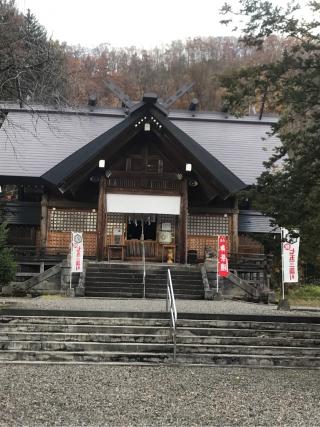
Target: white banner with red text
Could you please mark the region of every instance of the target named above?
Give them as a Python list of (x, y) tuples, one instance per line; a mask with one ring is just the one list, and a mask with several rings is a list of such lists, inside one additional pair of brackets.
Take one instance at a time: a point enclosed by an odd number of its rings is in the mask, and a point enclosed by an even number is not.
[(226, 277), (229, 273), (228, 268), (227, 247), (227, 237), (219, 234), (218, 239), (218, 276), (222, 277)]
[(283, 228), (281, 229), (282, 243), (282, 259), (283, 281), (285, 283), (295, 283), (299, 281), (298, 274), (298, 265), (299, 247), (300, 239), (299, 237), (295, 238), (291, 238), (287, 230)]
[(71, 232), (71, 273), (79, 273), (83, 272), (83, 254), (84, 250), (83, 243), (83, 236), (82, 232)]

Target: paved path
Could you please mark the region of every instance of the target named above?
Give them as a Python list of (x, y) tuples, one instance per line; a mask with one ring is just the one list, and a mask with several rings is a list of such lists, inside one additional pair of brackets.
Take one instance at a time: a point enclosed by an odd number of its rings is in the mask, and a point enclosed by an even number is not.
[[(147, 299), (115, 299), (93, 298), (69, 298), (58, 296), (46, 296), (48, 297), (28, 298), (0, 298), (0, 305), (20, 307), (22, 308), (68, 310), (127, 311), (165, 311), (165, 300)], [(298, 311), (278, 311), (276, 305), (269, 305), (227, 300), (221, 301), (187, 300), (177, 300), (177, 308), (178, 312), (225, 314), (244, 314), (271, 315), (320, 316), (319, 311), (309, 311), (305, 308)]]
[(15, 426), (210, 426), (320, 426), (319, 388), (320, 371), (312, 370), (287, 370), (224, 368), (184, 367), (84, 366), (47, 366), (41, 365), (25, 366), (1, 366), (0, 367), (0, 425), (8, 427)]

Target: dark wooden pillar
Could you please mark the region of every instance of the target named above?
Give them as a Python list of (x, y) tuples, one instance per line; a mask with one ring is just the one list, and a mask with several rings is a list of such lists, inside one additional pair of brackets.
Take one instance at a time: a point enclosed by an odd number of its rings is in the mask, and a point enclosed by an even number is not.
[(181, 202), (180, 206), (179, 227), (179, 255), (180, 263), (185, 264), (187, 261), (187, 229), (188, 207), (188, 190), (187, 181), (185, 178), (182, 183)]
[(48, 217), (48, 198), (46, 193), (42, 193), (41, 206), (41, 212), (40, 233), (40, 248), (45, 250), (47, 242), (47, 237)]
[(238, 205), (238, 199), (239, 198), (235, 197), (233, 213), (232, 214), (232, 252), (237, 253), (238, 253), (239, 247), (239, 242), (238, 223), (239, 212)]
[(99, 261), (103, 260), (104, 256), (105, 237), (106, 219), (106, 199), (107, 181), (105, 176), (100, 177), (99, 188), (98, 205), (97, 220), (97, 258)]

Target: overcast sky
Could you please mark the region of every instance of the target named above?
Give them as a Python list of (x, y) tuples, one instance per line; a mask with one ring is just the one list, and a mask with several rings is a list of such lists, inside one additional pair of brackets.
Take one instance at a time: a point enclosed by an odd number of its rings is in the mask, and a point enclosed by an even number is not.
[[(71, 45), (81, 45), (85, 47), (95, 47), (102, 43), (108, 43), (115, 47), (133, 46), (148, 48), (164, 45), (174, 40), (184, 40), (189, 37), (204, 36), (219, 36), (232, 35), (230, 29), (220, 24), (219, 10), (226, 0), (164, 0), (158, 1), (148, 0), (16, 0), (19, 9), (25, 11), (29, 8), (37, 17), (41, 24), (45, 26), (49, 34), (55, 39), (66, 42)], [(286, 4), (286, 0), (273, 0), (278, 4)], [(237, 4), (238, 0), (228, 0), (228, 3)], [(301, 0), (302, 4), (308, 0)]]
[(89, 47), (94, 47), (102, 43), (109, 43), (114, 47), (133, 46), (148, 48), (165, 44), (174, 40), (197, 36), (224, 35), (230, 34), (230, 30), (219, 24), (220, 17), (218, 11), (226, 0), (164, 0), (158, 1), (148, 0), (16, 0), (19, 9), (25, 11), (29, 8), (37, 17), (41, 24), (46, 27), (48, 34), (61, 41), (65, 41), (69, 44), (75, 45), (79, 44)]

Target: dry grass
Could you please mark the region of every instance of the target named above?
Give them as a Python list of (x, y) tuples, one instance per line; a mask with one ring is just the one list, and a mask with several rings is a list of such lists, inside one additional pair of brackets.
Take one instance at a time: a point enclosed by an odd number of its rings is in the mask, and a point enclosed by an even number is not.
[(291, 305), (295, 305), (315, 307), (320, 307), (320, 286), (316, 285), (305, 285), (301, 286), (293, 287), (288, 291), (288, 298)]

